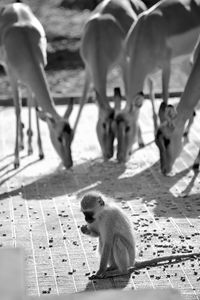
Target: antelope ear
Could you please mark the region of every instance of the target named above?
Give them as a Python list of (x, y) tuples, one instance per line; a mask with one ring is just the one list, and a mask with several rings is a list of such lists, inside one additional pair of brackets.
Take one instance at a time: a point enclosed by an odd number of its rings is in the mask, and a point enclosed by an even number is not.
[(163, 123), (165, 120), (165, 112), (167, 105), (165, 102), (162, 102), (160, 105), (158, 114), (160, 121), (160, 123)]
[(47, 122), (51, 123), (51, 124), (54, 128), (56, 123), (55, 120), (51, 114), (46, 112), (45, 112), (39, 108), (37, 107), (36, 106), (37, 115), (41, 120)]
[(145, 93), (141, 92), (136, 96), (135, 103), (135, 107), (137, 108), (141, 108), (142, 104), (143, 105), (144, 98), (144, 94)]
[(139, 92), (141, 93), (138, 93), (134, 99), (135, 100), (130, 103), (127, 103), (126, 108), (125, 106), (125, 111), (129, 112), (127, 113), (132, 113), (136, 110), (140, 109), (142, 107), (144, 99), (144, 95), (143, 92)]

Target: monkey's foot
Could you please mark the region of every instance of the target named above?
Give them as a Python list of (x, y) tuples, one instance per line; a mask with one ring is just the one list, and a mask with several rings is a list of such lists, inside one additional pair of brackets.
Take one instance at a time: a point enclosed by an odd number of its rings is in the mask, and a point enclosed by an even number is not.
[(106, 272), (106, 276), (103, 278), (109, 278), (121, 276), (125, 276), (130, 275), (130, 271), (129, 270), (122, 272), (117, 269), (114, 269)]
[(125, 276), (129, 275), (130, 277), (130, 270), (124, 271), (125, 272), (120, 272), (120, 271), (116, 269), (110, 270), (107, 269), (106, 272), (98, 273), (98, 272), (95, 274), (89, 277), (90, 280), (99, 279), (103, 279), (115, 277), (121, 276)]
[(107, 270), (105, 271), (109, 272), (113, 271), (117, 271), (117, 266), (111, 266), (107, 267)]
[(103, 274), (101, 275), (93, 274), (95, 275), (90, 276), (89, 278), (90, 280), (99, 279), (103, 279), (107, 277)]
[(89, 277), (90, 280), (98, 279), (102, 279), (107, 278), (106, 274), (108, 273), (104, 272), (100, 272), (102, 273), (98, 272), (97, 273)]

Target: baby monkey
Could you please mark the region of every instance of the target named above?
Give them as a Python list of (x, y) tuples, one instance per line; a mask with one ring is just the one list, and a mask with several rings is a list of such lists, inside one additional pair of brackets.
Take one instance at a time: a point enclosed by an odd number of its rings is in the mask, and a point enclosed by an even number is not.
[(100, 267), (96, 274), (91, 276), (90, 279), (105, 278), (122, 275), (129, 274), (135, 270), (141, 268), (158, 264), (160, 262), (181, 260), (199, 256), (200, 253), (194, 253), (182, 254), (159, 257), (149, 260), (137, 262), (135, 261), (136, 253), (135, 239), (131, 221), (122, 209), (114, 203), (108, 201), (104, 195), (96, 191), (92, 191), (84, 195), (81, 201), (81, 210), (85, 217), (87, 224), (82, 226), (81, 229), (82, 233), (99, 238)]
[(99, 238), (99, 252), (101, 257), (99, 270), (97, 272), (92, 278), (102, 278), (106, 277), (106, 272), (113, 270), (119, 271), (126, 274), (130, 266), (134, 266), (135, 260), (135, 241), (132, 227), (131, 222), (124, 212), (116, 205), (113, 203), (108, 203), (103, 195), (97, 192), (90, 192), (84, 196), (81, 202), (81, 209), (85, 217), (87, 224), (82, 226), (81, 229), (82, 233)]

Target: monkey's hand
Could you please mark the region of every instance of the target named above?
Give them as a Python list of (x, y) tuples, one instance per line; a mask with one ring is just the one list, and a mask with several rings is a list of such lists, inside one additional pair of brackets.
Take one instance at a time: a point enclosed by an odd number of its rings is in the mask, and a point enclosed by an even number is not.
[(99, 234), (94, 230), (90, 230), (92, 229), (88, 228), (87, 223), (86, 225), (82, 225), (81, 228), (81, 232), (84, 234), (89, 235), (93, 237), (99, 237)]
[(87, 225), (82, 225), (81, 228), (81, 232), (84, 234), (91, 235), (91, 231), (89, 230)]

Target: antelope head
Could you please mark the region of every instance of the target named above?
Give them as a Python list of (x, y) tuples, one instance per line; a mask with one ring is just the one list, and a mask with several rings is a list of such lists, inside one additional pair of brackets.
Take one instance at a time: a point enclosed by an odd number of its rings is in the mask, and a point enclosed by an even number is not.
[(98, 92), (96, 92), (97, 101), (99, 106), (99, 112), (97, 124), (96, 129), (98, 140), (105, 160), (110, 159), (113, 155), (114, 149), (113, 151), (114, 146), (114, 142), (115, 134), (113, 128), (114, 113), (114, 109), (109, 106), (108, 101), (105, 103)]
[(176, 159), (179, 155), (182, 149), (183, 145), (182, 141), (184, 126), (178, 126), (177, 121), (177, 113), (175, 108), (171, 105), (166, 105), (164, 102), (160, 104), (159, 113), (160, 125), (154, 123), (154, 127), (156, 124), (157, 131), (155, 130), (156, 133), (155, 138), (155, 142), (159, 150), (160, 156), (160, 164), (161, 172), (165, 175), (169, 174), (172, 170), (173, 165)]
[(139, 128), (138, 127), (138, 122), (139, 112), (143, 102), (144, 97), (143, 93), (139, 93), (136, 98), (134, 102), (130, 103), (127, 102), (127, 103), (124, 109), (116, 112), (115, 119), (115, 127), (117, 142), (117, 158), (119, 162), (126, 162), (130, 157), (132, 149), (133, 144), (136, 142)]
[(67, 108), (67, 109), (63, 117), (57, 118), (54, 117), (49, 113), (37, 109), (37, 113), (40, 118), (44, 121), (46, 121), (49, 129), (50, 137), (52, 143), (54, 148), (58, 154), (66, 168), (70, 168), (73, 164), (73, 162), (71, 152), (71, 145), (73, 138), (73, 131), (71, 128), (68, 120), (70, 115), (72, 111), (73, 105), (72, 101), (71, 101)]

